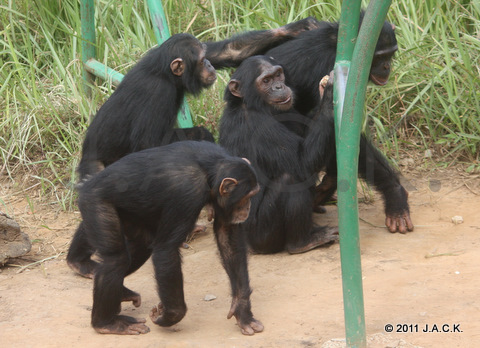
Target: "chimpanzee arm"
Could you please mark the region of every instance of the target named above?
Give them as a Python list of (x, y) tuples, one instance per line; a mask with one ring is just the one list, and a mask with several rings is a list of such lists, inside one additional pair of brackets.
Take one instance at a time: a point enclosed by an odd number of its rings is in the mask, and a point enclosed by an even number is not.
[(335, 136), (334, 121), (333, 98), (333, 72), (328, 78), (323, 79), (319, 86), (321, 102), (314, 110), (306, 131), (302, 154), (304, 163), (309, 170), (313, 172), (318, 172), (330, 163), (332, 157), (335, 158)]
[(314, 17), (309, 17), (298, 21), (287, 24), (281, 27), (275, 29), (255, 31), (248, 32), (234, 36), (228, 39), (216, 42), (206, 42), (207, 50), (206, 57), (215, 68), (219, 69), (227, 67), (238, 67), (242, 61), (251, 56), (263, 54), (270, 49), (294, 38), (300, 33), (304, 31), (315, 29), (319, 27), (319, 23)]
[(390, 165), (385, 158), (367, 139), (363, 134), (360, 140), (359, 171), (359, 175), (370, 184), (375, 186), (377, 190), (381, 192), (385, 203), (386, 225), (390, 232), (396, 232), (405, 233), (414, 229), (414, 226), (410, 218), (408, 200), (408, 193), (401, 184), (397, 173)]
[(252, 335), (255, 333), (262, 332), (264, 328), (262, 323), (254, 318), (251, 309), (250, 297), (251, 291), (249, 284), (249, 280), (247, 264), (247, 250), (245, 238), (246, 233), (242, 229), (242, 225), (225, 224), (221, 216), (215, 216), (214, 230), (223, 265), (229, 277), (232, 291), (232, 302), (230, 310), (226, 318), (230, 319), (233, 315), (237, 319), (237, 323), (240, 328), (242, 333), (246, 335)]

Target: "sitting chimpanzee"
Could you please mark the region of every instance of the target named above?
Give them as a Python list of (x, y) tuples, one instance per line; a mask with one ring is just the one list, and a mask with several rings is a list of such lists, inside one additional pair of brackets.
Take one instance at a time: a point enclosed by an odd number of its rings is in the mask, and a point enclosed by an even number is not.
[(322, 102), (319, 106), (309, 128), (309, 132), (304, 138), (291, 131), (275, 117), (281, 116), (283, 120), (297, 120), (301, 116), (292, 107), (294, 97), (289, 87), (285, 86), (283, 70), (272, 58), (264, 56), (255, 56), (244, 61), (232, 76), (225, 93), (226, 107), (220, 122), (220, 144), (233, 154), (248, 157), (255, 169), (260, 183), (260, 193), (253, 198), (250, 218), (244, 223), (235, 227), (246, 233), (252, 250), (259, 253), (274, 253), (286, 249), (291, 253), (304, 252), (337, 239), (337, 228), (315, 226), (312, 219), (312, 210), (315, 181), (317, 174), (333, 154), (334, 144), (333, 119), (333, 89), (331, 83), (327, 86)]
[(232, 303), (228, 317), (235, 316), (243, 334), (252, 335), (263, 330), (263, 324), (252, 317), (245, 236), (236, 226), (248, 218), (250, 210), (250, 200), (259, 190), (254, 170), (245, 159), (230, 156), (220, 146), (207, 142), (185, 141), (145, 150), (125, 156), (88, 180), (79, 189), (79, 205), (88, 242), (96, 250), (101, 261), (95, 270), (92, 315), (92, 325), (99, 333), (122, 334), (148, 333), (149, 329), (141, 320), (119, 314), (122, 301), (132, 301), (138, 307), (141, 302), (140, 295), (123, 286), (124, 277), (137, 270), (152, 255), (160, 302), (149, 314), (153, 322), (161, 326), (170, 326), (180, 321), (186, 313), (179, 247), (194, 227), (200, 211), (205, 204), (212, 204), (215, 216), (214, 232), (224, 267), (231, 281)]
[[(189, 34), (176, 34), (161, 45), (153, 49), (127, 73), (122, 82), (97, 113), (88, 129), (83, 145), (82, 156), (78, 169), (81, 182), (129, 153), (185, 139), (214, 141), (212, 136), (204, 127), (196, 127), (185, 129), (174, 128), (177, 114), (185, 92), (196, 94), (216, 81), (216, 73), (209, 60), (205, 58), (207, 48), (216, 65), (220, 67), (227, 66), (244, 59), (245, 51), (237, 48), (258, 39), (256, 50), (263, 51), (292, 38), (300, 32), (312, 28), (316, 21), (308, 18), (276, 29), (252, 32), (242, 35), (246, 39), (225, 40), (219, 43), (211, 43), (203, 44)], [(87, 277), (92, 277), (96, 263), (90, 259), (95, 250), (87, 243), (82, 223), (74, 235), (67, 257), (68, 265), (78, 273)]]
[[(289, 87), (285, 85), (283, 70), (272, 57), (259, 56), (246, 59), (231, 78), (225, 93), (227, 105), (220, 123), (220, 144), (236, 156), (244, 156), (249, 158), (257, 172), (261, 187), (260, 194), (253, 199), (252, 215), (248, 221), (241, 226), (249, 236), (249, 244), (256, 253), (272, 253), (286, 249), (291, 253), (303, 252), (336, 239), (335, 230), (314, 226), (311, 213), (314, 197), (315, 178), (319, 171), (330, 163), (335, 163), (335, 150), (333, 116), (333, 88), (331, 78), (323, 93), (323, 97), (311, 118), (306, 118), (292, 108), (293, 94)], [(396, 215), (408, 210), (408, 204), (402, 194), (406, 192), (400, 184), (396, 173), (388, 164), (385, 158), (363, 137), (360, 153), (360, 162), (365, 163), (373, 170), (373, 184), (384, 194), (387, 216)], [(303, 122), (308, 125), (305, 135), (301, 136), (289, 129), (286, 123)], [(365, 166), (359, 166), (359, 173), (368, 180)]]

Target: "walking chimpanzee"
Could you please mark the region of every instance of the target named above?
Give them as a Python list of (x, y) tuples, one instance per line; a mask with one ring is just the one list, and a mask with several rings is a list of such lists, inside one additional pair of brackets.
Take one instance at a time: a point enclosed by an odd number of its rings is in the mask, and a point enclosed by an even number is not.
[(119, 315), (122, 301), (132, 301), (138, 307), (141, 302), (140, 295), (123, 286), (124, 277), (137, 270), (152, 255), (160, 302), (149, 314), (153, 322), (161, 326), (170, 326), (180, 321), (186, 313), (179, 248), (187, 236), (193, 229), (201, 209), (206, 204), (212, 205), (214, 210), (214, 232), (224, 267), (230, 279), (232, 295), (232, 304), (227, 318), (235, 316), (243, 334), (250, 335), (263, 330), (263, 325), (252, 316), (245, 236), (237, 226), (248, 218), (250, 210), (250, 200), (259, 190), (255, 173), (248, 161), (228, 155), (220, 146), (207, 142), (185, 141), (145, 150), (125, 156), (88, 180), (79, 189), (79, 206), (83, 220), (85, 235), (89, 243), (96, 251), (101, 260), (95, 270), (92, 315), (92, 325), (99, 333), (122, 334), (148, 333), (149, 329), (145, 324), (145, 320)]

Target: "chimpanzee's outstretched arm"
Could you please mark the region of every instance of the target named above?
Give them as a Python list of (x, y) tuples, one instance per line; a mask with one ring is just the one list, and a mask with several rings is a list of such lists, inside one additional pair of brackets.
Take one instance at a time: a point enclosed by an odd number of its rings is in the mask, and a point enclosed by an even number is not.
[(235, 317), (242, 333), (246, 335), (252, 335), (255, 333), (263, 331), (264, 328), (262, 323), (254, 318), (251, 309), (250, 297), (251, 291), (249, 284), (249, 280), (247, 264), (247, 248), (245, 238), (247, 232), (242, 230), (242, 225), (223, 224), (221, 217), (217, 216), (214, 225), (214, 230), (223, 265), (229, 277), (232, 291), (232, 303), (227, 318)]
[(206, 57), (215, 68), (219, 69), (227, 67), (238, 67), (242, 61), (251, 56), (263, 54), (270, 49), (294, 38), (300, 33), (304, 31), (315, 29), (319, 27), (319, 23), (314, 17), (309, 17), (298, 21), (287, 24), (279, 28), (267, 30), (251, 31), (241, 34), (236, 35), (228, 39), (216, 42), (206, 42), (207, 50)]

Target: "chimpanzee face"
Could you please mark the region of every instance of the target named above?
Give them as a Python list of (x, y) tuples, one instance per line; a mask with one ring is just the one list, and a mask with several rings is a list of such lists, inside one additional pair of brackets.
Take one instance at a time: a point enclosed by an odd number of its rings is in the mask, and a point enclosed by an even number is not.
[(259, 93), (265, 102), (276, 109), (281, 111), (290, 109), (292, 106), (293, 98), (291, 89), (285, 85), (285, 78), (283, 68), (278, 65), (272, 65), (266, 62), (260, 65), (261, 71), (260, 75), (256, 78), (255, 83)]
[(212, 85), (216, 80), (216, 72), (214, 68), (211, 64), (209, 60), (205, 58), (206, 50), (206, 46), (202, 44), (202, 48), (200, 52), (197, 64), (196, 70), (199, 77), (203, 86), (204, 87), (208, 87)]
[(194, 95), (198, 94), (202, 90), (211, 86), (216, 80), (216, 71), (210, 63), (205, 57), (206, 50), (206, 46), (195, 40), (194, 45), (187, 47), (183, 53), (183, 58), (175, 58), (170, 64), (170, 68), (173, 74), (181, 78), (183, 88), (188, 92)]
[(385, 22), (381, 34), (377, 43), (370, 71), (370, 79), (374, 84), (382, 86), (387, 84), (391, 68), (391, 61), (395, 53), (398, 49), (397, 43), (394, 30), (395, 30), (395, 25)]

